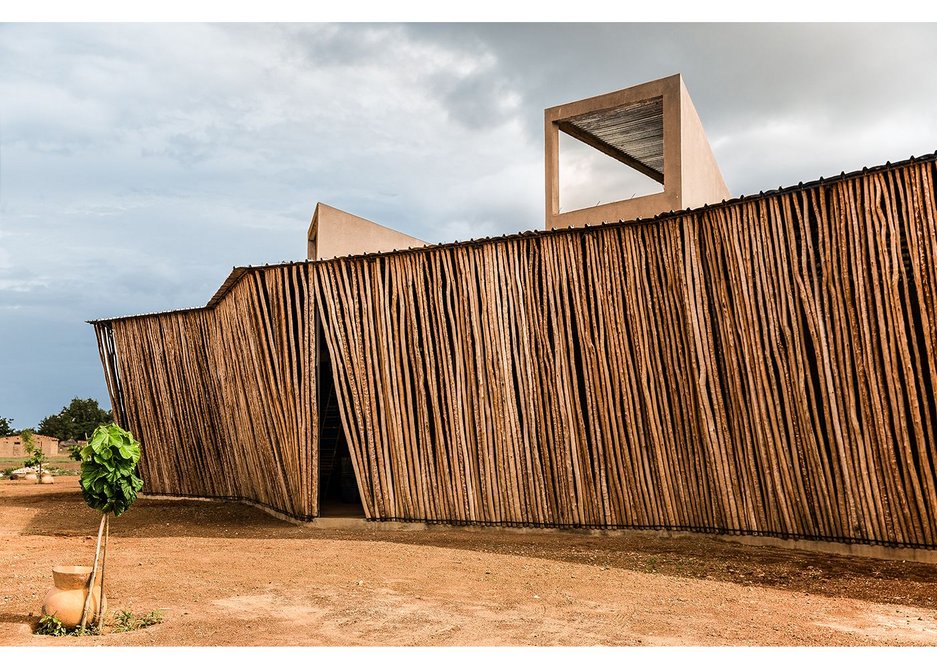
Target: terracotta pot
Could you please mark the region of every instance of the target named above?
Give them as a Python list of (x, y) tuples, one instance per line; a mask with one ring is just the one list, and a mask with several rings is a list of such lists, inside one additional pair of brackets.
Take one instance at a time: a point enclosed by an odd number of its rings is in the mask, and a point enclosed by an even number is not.
[[(55, 616), (66, 628), (70, 629), (78, 626), (84, 605), (91, 568), (86, 566), (54, 566), (53, 571), (54, 587), (48, 591), (43, 601), (42, 613)], [(107, 611), (107, 598), (103, 597), (103, 605), (99, 605), (99, 589), (95, 587), (89, 611), (88, 623), (95, 621)]]
[(54, 484), (54, 478), (51, 474), (43, 473), (40, 480), (40, 484)]

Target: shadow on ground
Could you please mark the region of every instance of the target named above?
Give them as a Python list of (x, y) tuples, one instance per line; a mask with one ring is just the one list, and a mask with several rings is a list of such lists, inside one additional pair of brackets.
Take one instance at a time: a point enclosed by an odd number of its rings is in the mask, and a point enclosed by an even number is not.
[(6, 623), (19, 624), (28, 624), (31, 630), (35, 630), (35, 627), (39, 619), (33, 615), (26, 614), (4, 613), (0, 613), (0, 624)]
[[(388, 542), (512, 555), (705, 580), (712, 580), (884, 603), (893, 603), (937, 609), (937, 565), (830, 555), (772, 547), (755, 547), (728, 542), (708, 536), (662, 537), (642, 533), (596, 536), (570, 532), (511, 532), (495, 530), (468, 530), (435, 526), (424, 531), (340, 530), (299, 527), (277, 519), (256, 508), (239, 503), (149, 499), (141, 498), (128, 513), (111, 521), (111, 535), (161, 538), (177, 536), (232, 539), (283, 539)], [(37, 489), (15, 496), (0, 493), (0, 511), (4, 507), (27, 507), (34, 513), (19, 533), (43, 536), (87, 536), (96, 532), (99, 515), (86, 507), (76, 486), (66, 490)]]

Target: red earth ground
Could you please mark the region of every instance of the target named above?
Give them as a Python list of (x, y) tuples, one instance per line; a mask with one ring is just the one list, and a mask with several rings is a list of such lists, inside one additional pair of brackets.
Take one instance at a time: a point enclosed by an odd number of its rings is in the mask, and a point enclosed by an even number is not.
[(751, 547), (707, 537), (660, 537), (641, 533), (605, 535), (569, 532), (478, 530), (433, 527), (422, 531), (392, 531), (367, 528), (341, 530), (294, 526), (243, 504), (141, 498), (127, 514), (112, 520), (106, 574), (110, 610), (163, 611), (163, 623), (133, 632), (58, 638), (33, 634), (53, 564), (91, 563), (99, 516), (83, 504), (75, 477), (60, 477), (53, 486), (0, 480), (0, 568), (4, 584), (0, 597), (0, 645), (677, 645), (937, 645), (937, 565), (824, 555), (772, 547)]

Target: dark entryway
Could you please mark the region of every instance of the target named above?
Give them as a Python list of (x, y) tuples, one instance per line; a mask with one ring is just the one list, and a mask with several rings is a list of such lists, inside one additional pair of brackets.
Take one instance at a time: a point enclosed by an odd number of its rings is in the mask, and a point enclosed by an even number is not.
[(318, 389), (320, 429), (319, 438), (319, 517), (364, 517), (364, 512), (341, 419), (338, 400), (336, 395), (330, 357), (324, 338), (324, 333), (321, 325), (317, 327), (318, 347)]

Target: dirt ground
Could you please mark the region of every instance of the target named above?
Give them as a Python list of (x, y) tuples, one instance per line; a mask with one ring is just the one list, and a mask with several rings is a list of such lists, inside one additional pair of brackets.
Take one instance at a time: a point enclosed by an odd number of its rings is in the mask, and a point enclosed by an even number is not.
[(0, 645), (343, 645), (937, 645), (937, 566), (739, 545), (704, 536), (669, 538), (644, 534), (600, 536), (569, 532), (518, 532), (432, 528), (423, 531), (335, 530), (293, 526), (242, 504), (142, 499), (125, 515), (112, 521), (106, 575), (110, 610), (163, 611), (164, 623), (138, 631), (79, 638), (52, 638), (31, 633), (55, 564), (92, 563), (98, 516), (83, 504), (75, 478), (60, 478), (54, 486), (0, 480)]

